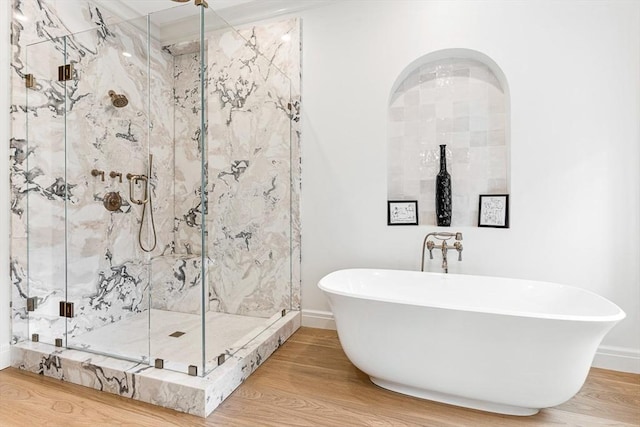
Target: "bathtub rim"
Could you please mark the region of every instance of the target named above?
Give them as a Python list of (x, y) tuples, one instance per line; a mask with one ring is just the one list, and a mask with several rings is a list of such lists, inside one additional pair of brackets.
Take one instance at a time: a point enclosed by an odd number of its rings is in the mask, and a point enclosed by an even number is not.
[(332, 276), (347, 272), (392, 272), (424, 274), (435, 277), (443, 277), (446, 273), (424, 272), (409, 270), (383, 269), (370, 268), (348, 268), (333, 271), (324, 276), (319, 280), (317, 285), (319, 289), (328, 294), (333, 294), (351, 298), (428, 308), (471, 312), (485, 314), (491, 314), (518, 317), (522, 317), (552, 320), (601, 323), (612, 322), (616, 323), (626, 318), (626, 314), (618, 305), (606, 298), (592, 291), (575, 286), (544, 281), (504, 277), (447, 273), (446, 276), (469, 277), (480, 277), (490, 279), (521, 281), (531, 283), (536, 283), (574, 290), (588, 294), (605, 303), (611, 305), (613, 309), (617, 310), (617, 313), (609, 315), (591, 315), (557, 314), (499, 309), (486, 309), (452, 304), (418, 303), (404, 300), (367, 295), (363, 295), (327, 287), (324, 283)]

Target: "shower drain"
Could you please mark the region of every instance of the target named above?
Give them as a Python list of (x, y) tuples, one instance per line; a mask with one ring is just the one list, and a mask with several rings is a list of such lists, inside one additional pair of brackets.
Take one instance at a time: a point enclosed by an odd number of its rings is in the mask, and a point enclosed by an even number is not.
[(179, 331), (177, 331), (172, 333), (168, 336), (173, 337), (179, 337), (185, 334), (186, 333)]

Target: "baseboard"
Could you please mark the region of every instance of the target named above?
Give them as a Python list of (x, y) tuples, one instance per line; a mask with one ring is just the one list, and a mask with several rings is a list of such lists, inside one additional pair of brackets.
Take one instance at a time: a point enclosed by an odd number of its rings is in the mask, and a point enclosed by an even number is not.
[(4, 369), (10, 366), (11, 359), (10, 356), (11, 347), (9, 343), (0, 345), (0, 370)]
[(607, 346), (600, 346), (595, 356), (592, 366), (600, 368), (618, 371), (640, 374), (640, 351), (621, 347)]
[(302, 309), (302, 326), (307, 327), (317, 328), (324, 329), (336, 329), (335, 321), (331, 312), (325, 311)]

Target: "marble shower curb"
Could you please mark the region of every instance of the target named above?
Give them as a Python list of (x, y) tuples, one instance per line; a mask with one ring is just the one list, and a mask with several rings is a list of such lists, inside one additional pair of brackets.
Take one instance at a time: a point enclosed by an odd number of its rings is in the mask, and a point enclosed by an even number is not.
[(23, 342), (13, 345), (11, 349), (11, 363), (13, 367), (84, 386), (202, 417), (208, 416), (252, 373), (301, 326), (301, 315), (299, 311), (293, 311), (277, 321), (239, 350), (224, 363), (205, 377), (193, 377), (185, 374), (159, 369), (136, 362), (131, 362), (72, 349), (57, 348), (47, 344), (32, 342)]

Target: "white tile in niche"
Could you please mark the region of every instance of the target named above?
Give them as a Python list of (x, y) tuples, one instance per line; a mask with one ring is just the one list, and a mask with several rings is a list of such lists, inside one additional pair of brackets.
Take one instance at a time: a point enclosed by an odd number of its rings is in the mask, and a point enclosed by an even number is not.
[(419, 112), (420, 112), (420, 108), (417, 104), (416, 106), (406, 107), (405, 106), (404, 113), (404, 121), (407, 122), (415, 122), (419, 121), (420, 117)]
[(436, 117), (439, 119), (451, 119), (453, 116), (453, 104), (448, 100), (439, 100), (436, 104)]
[(441, 133), (448, 133), (452, 132), (453, 128), (453, 121), (454, 120), (449, 117), (443, 118), (438, 117), (436, 121), (436, 132)]
[(420, 112), (420, 118), (421, 120), (430, 121), (435, 121), (436, 115), (436, 107), (435, 103), (430, 102), (432, 103), (429, 103), (423, 104), (419, 106)]
[(472, 131), (474, 132), (470, 132), (469, 142), (469, 146), (472, 147), (485, 147), (487, 144), (487, 132), (485, 131)]
[(453, 147), (451, 148), (453, 160), (454, 158), (456, 163), (457, 164), (468, 164), (470, 156), (469, 155), (469, 148), (465, 147), (461, 148), (457, 148)]
[(492, 130), (488, 132), (487, 133), (487, 145), (492, 146), (505, 146), (505, 138), (506, 138), (504, 130)]
[[(406, 138), (417, 141), (418, 136), (419, 124), (417, 121), (411, 122), (406, 122), (405, 120), (403, 128), (403, 136)], [(406, 144), (407, 147), (410, 144)]]
[(507, 192), (507, 188), (506, 179), (499, 178), (501, 179), (489, 179), (488, 182), (487, 193), (505, 193)]
[(470, 119), (467, 115), (466, 117), (457, 117), (453, 119), (453, 127), (452, 131), (454, 132), (458, 132), (469, 131), (469, 127)]
[(468, 149), (470, 145), (470, 132), (452, 132), (450, 141), (452, 148), (456, 147)]
[(488, 117), (485, 115), (481, 115), (475, 112), (469, 119), (469, 130), (473, 132), (474, 131), (486, 131), (488, 128)]
[(458, 102), (453, 102), (452, 111), (454, 119), (455, 118), (464, 117), (468, 117), (469, 115), (470, 108), (469, 103), (468, 101), (456, 101)]
[(420, 103), (420, 92), (416, 89), (411, 89), (404, 94), (404, 107), (418, 106)]
[(423, 144), (428, 141), (430, 144), (435, 143), (436, 124), (436, 120), (432, 119), (430, 120), (423, 120), (419, 121), (419, 140), (421, 144)]

